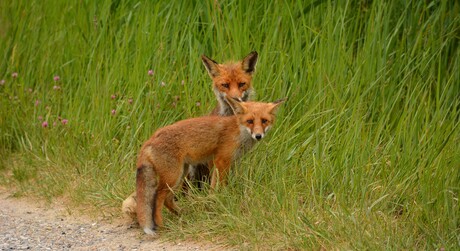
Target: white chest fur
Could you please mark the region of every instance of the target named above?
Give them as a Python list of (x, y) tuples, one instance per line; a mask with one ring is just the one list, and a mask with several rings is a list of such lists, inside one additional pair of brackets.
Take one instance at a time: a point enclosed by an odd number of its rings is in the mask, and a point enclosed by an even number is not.
[(240, 126), (240, 139), (239, 137), (240, 146), (235, 152), (233, 156), (233, 160), (237, 160), (240, 159), (243, 154), (251, 150), (257, 141), (256, 140), (252, 138), (251, 134), (247, 129), (246, 127), (242, 126)]

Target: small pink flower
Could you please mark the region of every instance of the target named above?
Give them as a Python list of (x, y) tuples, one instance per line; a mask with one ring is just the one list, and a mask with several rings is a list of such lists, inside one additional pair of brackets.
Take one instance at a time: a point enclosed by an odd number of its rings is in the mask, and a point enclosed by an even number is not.
[(53, 127), (54, 127), (58, 124), (56, 122), (53, 122)]
[(6, 81), (3, 79), (1, 80), (0, 81), (0, 86), (3, 86), (4, 85)]
[(163, 87), (166, 86), (166, 83), (162, 81), (160, 85)]
[(116, 99), (116, 95), (114, 94), (112, 94), (111, 97), (112, 100)]
[(13, 72), (12, 74), (12, 78), (17, 78), (18, 77), (18, 73), (17, 72)]
[(129, 98), (128, 101), (129, 104), (132, 104), (133, 103), (133, 99), (131, 98)]
[(38, 120), (41, 121), (43, 120), (43, 117), (42, 116), (38, 116)]
[(55, 85), (54, 87), (53, 85), (53, 89), (56, 90), (60, 90), (61, 89), (60, 86)]
[(154, 72), (154, 71), (150, 69), (149, 71), (148, 69), (148, 74), (149, 76), (153, 76)]
[(42, 124), (43, 129), (44, 128), (48, 127), (48, 122), (46, 121), (45, 120)]
[(201, 104), (198, 100), (198, 102), (196, 102), (196, 106), (198, 107), (202, 105)]
[(114, 108), (111, 112), (112, 115), (115, 115), (116, 114), (116, 110)]
[(66, 119), (62, 119), (61, 122), (64, 126), (65, 125), (68, 123), (68, 120)]
[(35, 106), (38, 106), (40, 103), (40, 101), (38, 100), (35, 101)]
[(54, 81), (57, 82), (60, 80), (60, 76), (57, 75), (53, 77)]

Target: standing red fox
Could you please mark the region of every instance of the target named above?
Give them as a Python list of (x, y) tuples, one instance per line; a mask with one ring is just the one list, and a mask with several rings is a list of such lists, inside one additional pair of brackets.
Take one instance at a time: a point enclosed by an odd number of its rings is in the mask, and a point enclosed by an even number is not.
[(274, 123), (276, 108), (285, 100), (281, 100), (271, 103), (250, 102), (242, 103), (236, 101), (231, 98), (225, 97), (225, 99), (235, 115), (226, 117), (220, 116), (208, 116), (183, 120), (160, 129), (142, 146), (137, 163), (136, 187), (137, 199), (137, 216), (139, 224), (147, 234), (154, 234), (155, 228), (164, 225), (161, 212), (164, 204), (171, 212), (178, 214), (178, 209), (175, 204), (173, 191), (181, 185), (183, 178), (187, 173), (188, 166), (212, 161), (215, 167), (212, 173), (211, 182), (211, 187), (215, 188), (218, 182), (224, 183), (232, 163), (248, 150), (259, 140), (263, 138)]
[[(213, 87), (218, 103), (217, 107), (211, 112), (211, 115), (228, 116), (234, 115), (232, 110), (223, 97), (227, 95), (237, 100), (244, 101), (248, 101), (254, 93), (252, 86), (252, 79), (258, 59), (258, 53), (254, 51), (247, 55), (244, 59), (238, 62), (231, 62), (220, 64), (204, 55), (202, 55), (202, 61), (209, 75), (213, 81)], [(188, 176), (193, 181), (206, 181), (209, 176), (209, 167), (205, 164), (191, 165)], [(136, 198), (136, 194), (134, 191), (128, 198), (123, 201), (122, 211), (133, 219), (135, 219)]]

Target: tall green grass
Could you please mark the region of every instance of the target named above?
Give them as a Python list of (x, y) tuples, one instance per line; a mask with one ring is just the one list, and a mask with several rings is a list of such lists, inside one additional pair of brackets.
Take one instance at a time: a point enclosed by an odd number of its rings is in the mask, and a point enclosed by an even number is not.
[(254, 81), (258, 101), (269, 101), (288, 96), (288, 102), (281, 107), (276, 125), (270, 135), (234, 167), (227, 187), (214, 194), (198, 191), (178, 200), (183, 212), (180, 217), (166, 216), (167, 229), (161, 232), (165, 238), (192, 238), (212, 240), (246, 249), (439, 249), (453, 250), (460, 246), (460, 127), (460, 70), (459, 66), (460, 4), (456, 1), (108, 1), (0, 1), (0, 79), (4, 80), (0, 88), (0, 184), (9, 187), (19, 195), (39, 196), (49, 200), (58, 197), (69, 198), (69, 205), (80, 205), (119, 216), (118, 211), (122, 200), (134, 190), (134, 164), (140, 145), (155, 129), (181, 119), (207, 114), (216, 104), (210, 82), (199, 57), (204, 53), (220, 62), (230, 59), (238, 60), (254, 49), (260, 56)]

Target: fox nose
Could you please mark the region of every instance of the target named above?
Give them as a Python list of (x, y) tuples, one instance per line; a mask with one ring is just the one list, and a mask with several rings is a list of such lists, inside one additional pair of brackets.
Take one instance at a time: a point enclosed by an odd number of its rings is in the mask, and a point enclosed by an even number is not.
[(262, 135), (261, 134), (257, 134), (256, 133), (255, 138), (258, 140), (262, 139)]

